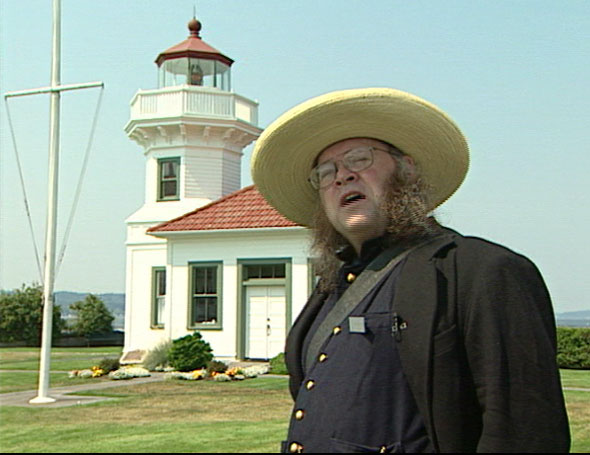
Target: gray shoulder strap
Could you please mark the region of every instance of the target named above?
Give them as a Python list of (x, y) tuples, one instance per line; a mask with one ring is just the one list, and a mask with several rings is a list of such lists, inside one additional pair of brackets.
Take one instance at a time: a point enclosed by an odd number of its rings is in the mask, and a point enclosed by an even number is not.
[(334, 327), (340, 324), (344, 320), (379, 281), (408, 255), (413, 248), (408, 249), (396, 255), (399, 250), (398, 248), (392, 248), (385, 251), (372, 261), (353, 283), (349, 287), (343, 294), (318, 328), (313, 336), (309, 345), (308, 350), (304, 357), (304, 369), (312, 365), (314, 361), (318, 358), (320, 348), (331, 334)]

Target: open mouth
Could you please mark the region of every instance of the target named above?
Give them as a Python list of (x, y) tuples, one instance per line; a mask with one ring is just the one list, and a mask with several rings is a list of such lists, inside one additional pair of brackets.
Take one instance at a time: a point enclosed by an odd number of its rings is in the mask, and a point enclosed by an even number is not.
[(344, 196), (341, 200), (341, 207), (346, 207), (351, 205), (361, 200), (367, 199), (366, 198), (366, 196), (360, 193), (354, 192), (355, 193), (350, 193)]

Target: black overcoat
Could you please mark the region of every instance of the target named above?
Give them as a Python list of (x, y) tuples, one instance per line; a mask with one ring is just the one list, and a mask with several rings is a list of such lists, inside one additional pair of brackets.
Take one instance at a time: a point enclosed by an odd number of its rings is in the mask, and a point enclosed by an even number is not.
[[(481, 239), (463, 236), (451, 230), (446, 230), (445, 234), (411, 252), (407, 258), (400, 275), (392, 307), (403, 321), (398, 346), (403, 368), (434, 446), (439, 452), (568, 452), (570, 443), (569, 428), (556, 360), (556, 334), (555, 321), (548, 291), (538, 270), (527, 258), (499, 245)], [(286, 360), (290, 375), (290, 392), (295, 399), (303, 379), (301, 348), (306, 333), (326, 296), (315, 291), (295, 323), (287, 339)]]

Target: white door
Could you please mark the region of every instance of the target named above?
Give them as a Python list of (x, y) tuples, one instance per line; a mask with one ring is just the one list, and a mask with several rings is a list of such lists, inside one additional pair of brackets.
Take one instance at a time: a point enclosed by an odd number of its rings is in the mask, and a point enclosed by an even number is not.
[(286, 302), (284, 286), (247, 286), (246, 297), (247, 310), (246, 321), (246, 348), (245, 357), (255, 359), (269, 359), (284, 351), (286, 331)]

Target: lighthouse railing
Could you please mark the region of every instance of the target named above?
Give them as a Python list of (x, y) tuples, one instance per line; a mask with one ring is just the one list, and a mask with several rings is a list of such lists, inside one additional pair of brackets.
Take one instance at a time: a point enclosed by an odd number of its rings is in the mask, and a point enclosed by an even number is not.
[(131, 102), (131, 118), (138, 119), (183, 116), (200, 116), (234, 119), (238, 119), (254, 125), (258, 123), (258, 103), (235, 93), (227, 92), (212, 88), (183, 85), (181, 86), (152, 90), (141, 90), (136, 93)]

